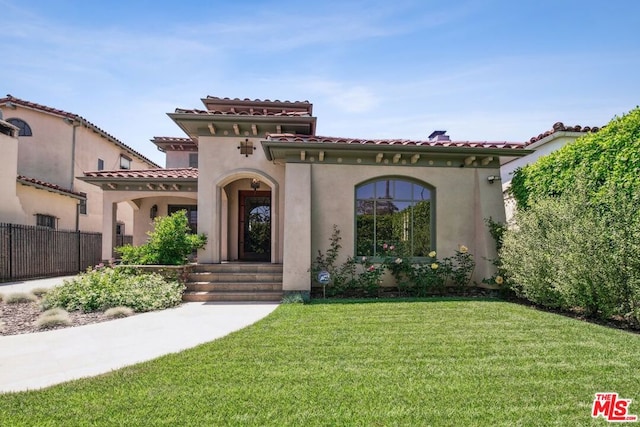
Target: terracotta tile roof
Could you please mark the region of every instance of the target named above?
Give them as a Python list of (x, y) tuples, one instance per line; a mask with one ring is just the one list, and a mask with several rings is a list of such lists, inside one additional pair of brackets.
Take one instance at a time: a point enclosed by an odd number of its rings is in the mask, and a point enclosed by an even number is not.
[(553, 125), (552, 129), (540, 134), (537, 136), (530, 138), (530, 140), (526, 142), (526, 145), (530, 145), (551, 135), (557, 132), (563, 131), (570, 132), (594, 133), (599, 131), (601, 129), (598, 127), (591, 127), (587, 126), (583, 127), (579, 125), (573, 126), (566, 126), (561, 122), (557, 122)]
[(178, 137), (177, 137), (155, 136), (151, 141), (155, 143), (155, 142), (164, 143), (183, 143), (181, 144), (195, 143), (195, 142), (192, 138)]
[(301, 101), (292, 101), (286, 100), (282, 101), (278, 100), (271, 100), (267, 99), (263, 100), (259, 99), (253, 99), (246, 98), (242, 99), (238, 98), (233, 98), (224, 97), (224, 98), (208, 95), (205, 99), (209, 100), (220, 101), (246, 102), (257, 103), (275, 103), (298, 104), (310, 104), (309, 100)]
[(198, 179), (198, 168), (175, 168), (173, 169), (159, 169), (137, 170), (123, 170), (101, 171), (92, 171), (84, 172), (84, 177), (101, 178), (123, 178), (146, 179)]
[(237, 116), (255, 116), (290, 117), (310, 117), (310, 114), (306, 111), (288, 111), (285, 109), (278, 111), (273, 111), (272, 109), (260, 108), (251, 108), (248, 110), (238, 110), (235, 108), (230, 108), (229, 111), (215, 110), (186, 109), (176, 108), (174, 113), (183, 114), (214, 115)]
[(155, 163), (140, 153), (133, 149), (99, 127), (79, 115), (32, 102), (20, 99), (8, 94), (5, 98), (0, 98), (0, 105), (10, 103), (12, 103), (33, 109), (56, 115), (78, 121), (102, 135), (112, 142), (128, 151), (129, 151), (144, 161), (155, 167), (160, 167)]
[(86, 195), (81, 193), (70, 190), (55, 184), (44, 181), (34, 178), (27, 177), (22, 175), (17, 175), (17, 181), (23, 184), (45, 189), (50, 190), (54, 192), (65, 194), (75, 198), (86, 199)]
[(470, 141), (421, 141), (402, 139), (360, 139), (303, 135), (285, 134), (271, 134), (267, 136), (267, 140), (280, 142), (303, 143), (351, 144), (354, 145), (381, 145), (390, 146), (394, 145), (411, 146), (452, 147), (482, 148), (521, 149), (525, 148), (525, 144), (520, 143), (502, 142), (494, 142), (480, 141), (476, 142)]

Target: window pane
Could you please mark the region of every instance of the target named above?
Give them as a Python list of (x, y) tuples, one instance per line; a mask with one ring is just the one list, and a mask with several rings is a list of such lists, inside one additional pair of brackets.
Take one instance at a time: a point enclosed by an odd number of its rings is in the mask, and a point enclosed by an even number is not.
[(356, 198), (359, 199), (373, 199), (374, 197), (374, 185), (375, 184), (371, 183), (359, 187), (356, 191)]
[[(404, 179), (382, 179), (356, 188), (356, 256), (381, 256), (390, 255), (389, 247), (394, 246), (393, 254), (404, 257), (426, 257), (432, 248), (431, 208), (432, 210), (431, 192), (429, 188)], [(388, 249), (383, 249), (386, 243)]]
[(412, 200), (412, 188), (413, 184), (407, 181), (399, 180), (395, 180), (395, 198), (403, 200)]
[(431, 198), (431, 192), (428, 188), (421, 186), (417, 184), (413, 184), (414, 189), (412, 190), (414, 191), (413, 200), (430, 200)]
[(388, 199), (393, 197), (393, 189), (392, 180), (383, 180), (376, 182), (376, 199)]
[(420, 201), (414, 205), (413, 231), (414, 251), (413, 256), (422, 257), (427, 256), (431, 249), (431, 201)]
[(374, 248), (374, 214), (369, 214), (359, 213), (356, 217), (356, 234), (357, 238), (356, 243), (356, 254), (360, 256), (370, 256), (374, 255), (373, 246)]

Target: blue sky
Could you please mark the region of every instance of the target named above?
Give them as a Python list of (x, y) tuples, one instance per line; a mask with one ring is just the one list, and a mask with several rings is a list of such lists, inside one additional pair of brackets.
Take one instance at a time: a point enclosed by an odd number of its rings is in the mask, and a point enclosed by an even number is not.
[(435, 129), (447, 130), (452, 139), (524, 142), (560, 121), (568, 125), (600, 126), (640, 104), (640, 2), (635, 0), (445, 1), (414, 0), (354, 1), (131, 1), (0, 0), (2, 20), (0, 36), (0, 95), (6, 94), (79, 114), (164, 166), (164, 157), (149, 140), (154, 136), (185, 136), (165, 114), (177, 108), (203, 108), (199, 99), (208, 95), (234, 98), (307, 100), (313, 103), (320, 136), (424, 139)]

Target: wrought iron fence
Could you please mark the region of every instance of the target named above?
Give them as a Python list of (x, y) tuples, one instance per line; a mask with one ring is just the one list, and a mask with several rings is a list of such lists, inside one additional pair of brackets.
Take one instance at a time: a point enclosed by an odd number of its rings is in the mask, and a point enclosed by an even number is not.
[[(0, 282), (10, 281), (41, 277), (48, 277), (75, 274), (101, 262), (102, 248), (102, 233), (55, 230), (43, 227), (0, 223)], [(132, 236), (118, 236), (117, 245), (132, 242)]]

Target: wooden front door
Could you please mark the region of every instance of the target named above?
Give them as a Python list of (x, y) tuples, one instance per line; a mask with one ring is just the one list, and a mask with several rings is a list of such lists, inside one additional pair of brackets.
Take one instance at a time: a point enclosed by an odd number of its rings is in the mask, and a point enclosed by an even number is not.
[(239, 259), (246, 261), (260, 261), (271, 262), (271, 191), (240, 191), (239, 226)]

